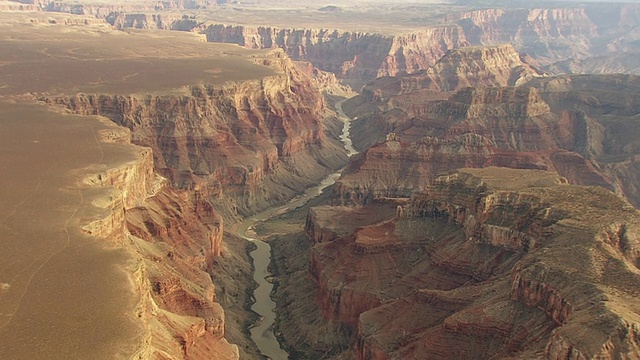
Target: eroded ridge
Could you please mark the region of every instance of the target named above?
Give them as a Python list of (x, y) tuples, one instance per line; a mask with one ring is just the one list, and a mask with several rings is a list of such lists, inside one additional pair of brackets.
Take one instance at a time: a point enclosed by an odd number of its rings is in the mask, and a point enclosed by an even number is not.
[(630, 204), (603, 188), (567, 185), (566, 180), (551, 172), (490, 167), (483, 169), (462, 169), (436, 178), (426, 190), (409, 198), (379, 198), (362, 207), (324, 206), (310, 210), (305, 230), (313, 244), (310, 253), (309, 273), (316, 285), (317, 302), (325, 319), (353, 328), (357, 358), (411, 358), (417, 356), (429, 358), (475, 358), (480, 355), (499, 358), (636, 357), (640, 354), (637, 344), (640, 319), (635, 299), (640, 288), (638, 229), (640, 216)]

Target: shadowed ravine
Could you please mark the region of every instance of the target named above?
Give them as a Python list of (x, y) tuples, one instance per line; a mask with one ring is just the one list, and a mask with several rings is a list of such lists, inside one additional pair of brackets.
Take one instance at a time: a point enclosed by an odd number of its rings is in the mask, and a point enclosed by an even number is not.
[[(287, 352), (281, 348), (279, 343), (273, 332), (273, 327), (275, 320), (275, 302), (271, 299), (270, 295), (274, 285), (266, 279), (271, 275), (268, 270), (271, 248), (269, 244), (253, 237), (254, 235), (253, 228), (255, 224), (275, 216), (280, 215), (304, 205), (310, 200), (321, 194), (324, 189), (334, 184), (340, 175), (341, 171), (329, 175), (317, 186), (307, 189), (305, 193), (278, 207), (274, 207), (246, 219), (238, 228), (238, 235), (249, 241), (255, 242), (257, 248), (249, 255), (252, 257), (255, 269), (254, 274), (254, 279), (258, 285), (253, 294), (255, 302), (252, 306), (252, 310), (260, 316), (260, 320), (251, 329), (251, 336), (262, 354), (272, 359), (284, 359), (288, 358)], [(335, 105), (340, 118), (344, 123), (342, 133), (340, 137), (349, 156), (356, 154), (349, 136), (350, 126), (350, 120), (343, 112), (341, 107), (342, 101)]]

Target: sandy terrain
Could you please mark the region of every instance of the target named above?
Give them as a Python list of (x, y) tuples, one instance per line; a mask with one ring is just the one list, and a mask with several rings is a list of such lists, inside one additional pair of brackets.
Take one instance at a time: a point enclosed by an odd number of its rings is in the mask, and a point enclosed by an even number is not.
[[(103, 26), (69, 26), (61, 24), (71, 15), (22, 13), (0, 13), (0, 67), (3, 74), (0, 78), (0, 95), (47, 92), (52, 93), (109, 93), (128, 94), (140, 92), (157, 92), (178, 89), (187, 85), (223, 83), (232, 80), (244, 80), (264, 77), (273, 73), (273, 69), (254, 64), (251, 57), (260, 57), (263, 52), (244, 49), (237, 46), (205, 43), (202, 37), (193, 33), (173, 32), (114, 31)], [(54, 19), (56, 24), (48, 23)]]
[(92, 201), (109, 195), (107, 190), (90, 189), (80, 181), (87, 172), (80, 170), (92, 164), (109, 167), (134, 159), (140, 148), (128, 145), (103, 144), (97, 142), (96, 132), (108, 126), (93, 117), (70, 116), (51, 112), (43, 105), (0, 102), (0, 267), (0, 358), (9, 359), (95, 358), (114, 358), (114, 354), (130, 355), (139, 347), (140, 333), (133, 321), (133, 309), (136, 302), (125, 270), (131, 270), (132, 260), (124, 252), (108, 246), (107, 241), (82, 234), (81, 227), (101, 214), (93, 205)]

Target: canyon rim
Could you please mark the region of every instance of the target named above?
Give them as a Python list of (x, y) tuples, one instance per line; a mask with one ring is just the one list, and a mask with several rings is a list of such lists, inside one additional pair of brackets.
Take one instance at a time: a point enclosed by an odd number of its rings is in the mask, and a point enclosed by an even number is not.
[(0, 0), (0, 359), (640, 359), (640, 100), (640, 4), (632, 2), (562, 1), (293, 1), (162, 0), (100, 1)]

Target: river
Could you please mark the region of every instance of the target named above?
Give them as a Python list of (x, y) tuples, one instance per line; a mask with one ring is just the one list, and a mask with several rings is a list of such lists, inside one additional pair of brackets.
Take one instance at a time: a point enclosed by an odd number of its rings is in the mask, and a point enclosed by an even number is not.
[[(237, 230), (239, 236), (254, 243), (258, 247), (250, 253), (254, 264), (254, 279), (258, 285), (253, 294), (255, 302), (251, 309), (260, 316), (260, 320), (250, 329), (251, 337), (262, 354), (274, 360), (288, 359), (288, 353), (282, 349), (273, 331), (276, 315), (275, 311), (276, 305), (270, 296), (274, 285), (267, 280), (271, 275), (268, 270), (271, 249), (269, 244), (256, 238), (253, 229), (255, 224), (304, 205), (310, 200), (321, 194), (324, 189), (334, 184), (341, 174), (340, 170), (328, 176), (318, 185), (308, 189), (303, 194), (296, 197), (286, 204), (269, 209), (244, 220)], [(342, 100), (336, 104), (337, 114), (344, 124), (340, 138), (343, 143), (348, 156), (352, 156), (357, 153), (352, 144), (350, 137), (350, 120), (344, 113), (342, 109)]]

